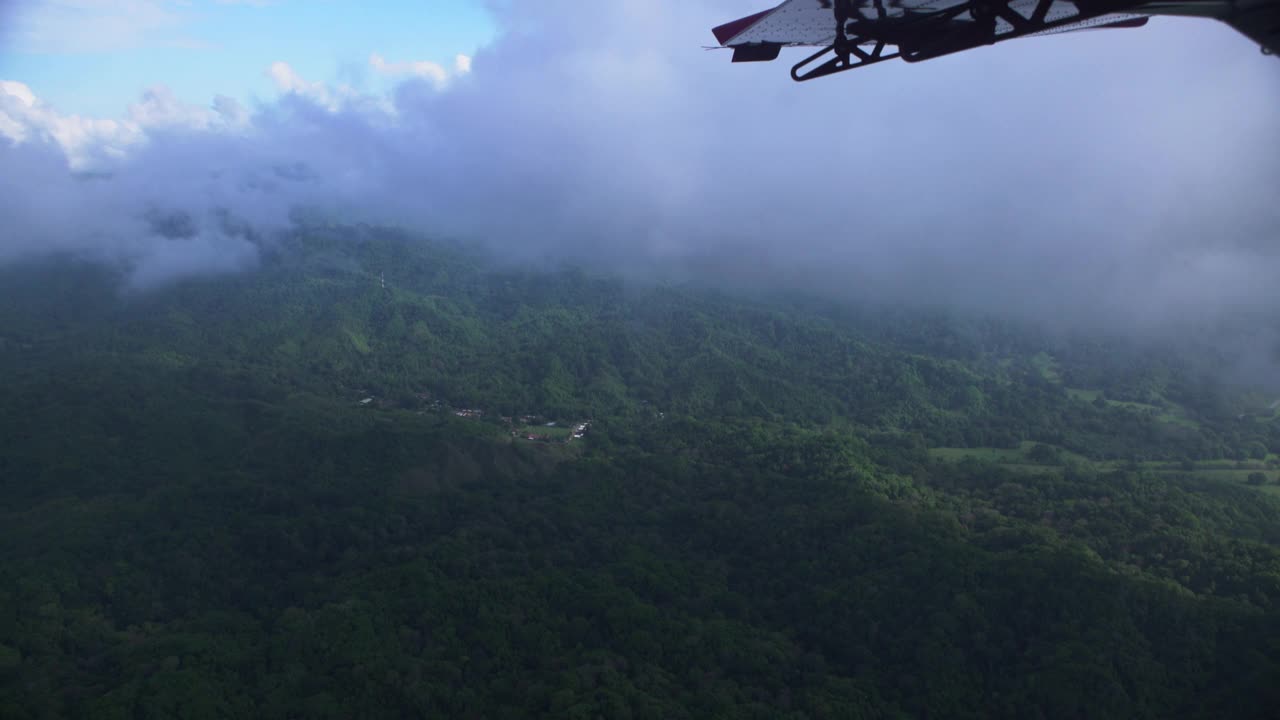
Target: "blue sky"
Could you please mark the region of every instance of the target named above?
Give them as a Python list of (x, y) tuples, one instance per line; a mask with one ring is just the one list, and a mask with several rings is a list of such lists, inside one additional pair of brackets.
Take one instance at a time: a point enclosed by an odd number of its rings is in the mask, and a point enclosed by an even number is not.
[(391, 82), (369, 71), (369, 56), (375, 52), (390, 62), (431, 61), (450, 68), (458, 54), (470, 55), (493, 38), (492, 19), (479, 0), (372, 0), (359, 3), (331, 0), (0, 0), (0, 79), (21, 81), (61, 112), (115, 117), (146, 88), (158, 84), (168, 86), (180, 100), (207, 105), (219, 93), (245, 102), (272, 97), (276, 92), (265, 71), (272, 62), (284, 61), (310, 81), (343, 82), (374, 89)]

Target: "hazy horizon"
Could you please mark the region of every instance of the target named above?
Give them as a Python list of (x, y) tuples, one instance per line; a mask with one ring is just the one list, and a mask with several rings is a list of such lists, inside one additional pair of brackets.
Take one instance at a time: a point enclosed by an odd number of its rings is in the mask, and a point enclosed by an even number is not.
[[(302, 77), (283, 59), (265, 70), (281, 94), (248, 106), (223, 95), (207, 106), (186, 104), (164, 87), (148, 89), (123, 120), (110, 121), (59, 113), (17, 77), (0, 84), (1, 211), (11, 222), (0, 244), (0, 262), (64, 250), (128, 265), (136, 286), (161, 286), (172, 278), (246, 270), (257, 262), (254, 245), (222, 228), (223, 211), (266, 234), (288, 227), (290, 213), (301, 206), (341, 221), (390, 223), (435, 236), (477, 241), (519, 261), (564, 260), (635, 274), (641, 267), (712, 282), (750, 283), (1011, 313), (1048, 322), (1166, 331), (1267, 314), (1276, 307), (1280, 257), (1280, 155), (1269, 151), (1280, 128), (1280, 66), (1220, 22), (1156, 19), (1149, 28), (1017, 41), (916, 65), (894, 62), (799, 86), (786, 77), (790, 54), (775, 63), (733, 66), (726, 53), (703, 52), (712, 25), (742, 13), (741, 2), (706, 2), (668, 6), (550, 2), (491, 11), (497, 30), (492, 42), (444, 74), (407, 74), (387, 95)], [(155, 213), (185, 213), (193, 219), (188, 238), (157, 235), (145, 218)]]

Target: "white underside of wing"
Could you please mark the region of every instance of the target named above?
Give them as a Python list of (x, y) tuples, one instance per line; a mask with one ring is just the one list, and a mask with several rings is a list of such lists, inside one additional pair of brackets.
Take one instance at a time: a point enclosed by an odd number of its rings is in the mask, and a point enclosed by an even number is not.
[(1117, 13), (1097, 17), (1075, 23), (1071, 23), (1037, 33), (1031, 33), (1023, 37), (1039, 37), (1083, 30), (1102, 29), (1120, 22), (1139, 20), (1150, 16), (1142, 14), (1135, 14)]
[(821, 0), (788, 0), (732, 38), (728, 44), (732, 45), (762, 43), (776, 43), (786, 45), (830, 45), (835, 40), (835, 25), (833, 12), (830, 7), (823, 7)]
[[(823, 46), (831, 45), (835, 39), (835, 18), (831, 0), (787, 0), (727, 40), (725, 44), (731, 46), (767, 43), (784, 45)], [(967, 0), (855, 0), (854, 10), (868, 20), (890, 22), (913, 21), (907, 16), (925, 16), (964, 4)], [(1058, 27), (1028, 36), (1048, 35), (1100, 27), (1144, 16), (1131, 14), (1112, 14)], [(1068, 0), (1055, 0), (1044, 17), (1045, 22), (1063, 21), (1078, 14), (1078, 8)], [(1013, 0), (1009, 4), (1010, 9), (1028, 20), (1033, 16), (1041, 0)], [(1012, 33), (1016, 28), (1003, 18), (996, 20), (996, 37)], [(962, 22), (971, 20), (967, 11), (955, 16), (956, 21)]]

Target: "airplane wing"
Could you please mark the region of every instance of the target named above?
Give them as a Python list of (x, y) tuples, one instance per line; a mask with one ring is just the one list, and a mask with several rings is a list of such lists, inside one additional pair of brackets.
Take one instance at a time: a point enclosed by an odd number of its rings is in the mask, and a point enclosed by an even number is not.
[(895, 58), (915, 62), (1016, 38), (1097, 29), (1142, 27), (1151, 14), (1200, 15), (1222, 19), (1261, 43), (1269, 55), (1280, 43), (1280, 0), (1170, 0), (1159, 2), (1136, 0), (788, 0), (775, 7), (716, 27), (712, 31), (720, 45), (734, 49), (733, 62), (769, 61), (777, 58), (782, 47), (811, 46), (822, 49), (792, 67), (792, 77), (799, 82)]

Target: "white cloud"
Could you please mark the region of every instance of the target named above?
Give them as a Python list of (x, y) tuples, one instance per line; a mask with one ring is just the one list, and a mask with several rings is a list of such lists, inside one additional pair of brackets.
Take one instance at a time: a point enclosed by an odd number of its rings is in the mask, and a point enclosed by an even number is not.
[(140, 100), (130, 105), (123, 119), (96, 118), (62, 113), (40, 100), (27, 85), (15, 81), (0, 81), (0, 135), (15, 143), (50, 141), (64, 153), (71, 168), (75, 170), (92, 170), (125, 157), (129, 149), (144, 143), (149, 132), (172, 130), (197, 131), (230, 130), (246, 127), (248, 114), (232, 99), (219, 96), (212, 107), (187, 104), (177, 99), (168, 87), (156, 86), (145, 91)]
[(271, 64), (266, 73), (281, 92), (295, 94), (313, 101), (325, 107), (334, 107), (335, 103), (332, 94), (324, 83), (304, 80), (287, 62), (278, 61)]
[(29, 87), (22, 83), (14, 81), (0, 81), (0, 93), (8, 95), (24, 106), (29, 108), (35, 106), (37, 102), (36, 97)]
[(216, 95), (213, 104), (213, 111), (218, 114), (226, 125), (232, 127), (245, 127), (249, 121), (248, 111), (235, 99), (224, 95)]
[(246, 114), (233, 99), (222, 96), (216, 98), (213, 108), (184, 103), (177, 99), (169, 88), (162, 86), (155, 86), (145, 91), (140, 101), (129, 106), (127, 114), (130, 121), (143, 129), (181, 128), (191, 130), (210, 130), (222, 126), (231, 126), (245, 121)]
[[(1266, 152), (1280, 128), (1279, 65), (1225, 27), (1198, 21), (1170, 22), (1165, 28), (1020, 41), (915, 65), (893, 62), (815, 83), (791, 84), (784, 63), (737, 66), (698, 49), (722, 12), (696, 3), (583, 3), (579, 0), (514, 4), (499, 20), (507, 31), (480, 53), (469, 81), (435, 88), (442, 71), (371, 57), (370, 66), (409, 79), (383, 99), (308, 80), (282, 61), (267, 71), (284, 96), (247, 112), (227, 100), (196, 111), (155, 92), (109, 124), (52, 114), (24, 85), (4, 85), (0, 132), (27, 138), (17, 153), (0, 143), (0, 216), (29, 232), (0, 234), (0, 257), (53, 247), (98, 248), (136, 264), (152, 250), (129, 221), (150, 206), (185, 211), (225, 257), (240, 257), (217, 233), (216, 209), (224, 208), (264, 229), (284, 228), (294, 207), (318, 208), (338, 219), (402, 223), (437, 235), (486, 239), (510, 256), (571, 256), (639, 268), (657, 258), (730, 275), (841, 292), (855, 286), (894, 297), (1153, 324), (1175, 317), (1212, 316), (1243, 305), (1276, 306), (1267, 278), (1279, 276), (1280, 156)], [(50, 143), (98, 157), (88, 139), (129, 150), (111, 161), (112, 179), (78, 184), (61, 178)], [(146, 272), (157, 277), (184, 264), (161, 256)], [(1176, 51), (1191, 44), (1209, 50), (1192, 58)], [(468, 63), (457, 60), (445, 76), (455, 78)], [(192, 257), (210, 258), (200, 245), (192, 245)]]
[(369, 64), (378, 74), (391, 77), (402, 76), (411, 76), (427, 80), (439, 89), (445, 87), (453, 76), (469, 73), (471, 69), (471, 57), (461, 54), (456, 55), (452, 73), (441, 64), (430, 61), (402, 61), (394, 62), (388, 61), (376, 52), (370, 55)]
[(358, 109), (371, 106), (384, 111), (390, 109), (385, 100), (358, 91), (348, 84), (331, 85), (318, 81), (311, 81), (304, 78), (288, 63), (281, 61), (276, 61), (269, 66), (266, 73), (278, 90), (285, 94), (303, 98), (331, 112), (344, 108)]
[(145, 290), (171, 282), (177, 278), (231, 273), (254, 267), (258, 260), (257, 248), (243, 237), (228, 236), (213, 230), (190, 238), (168, 238), (150, 244), (146, 252), (140, 254), (129, 273), (129, 284), (132, 289)]
[(72, 169), (86, 169), (101, 160), (122, 157), (126, 148), (141, 141), (144, 136), (137, 122), (59, 114), (54, 108), (39, 100), (26, 85), (13, 81), (0, 81), (0, 133), (14, 143), (49, 141), (62, 149)]

